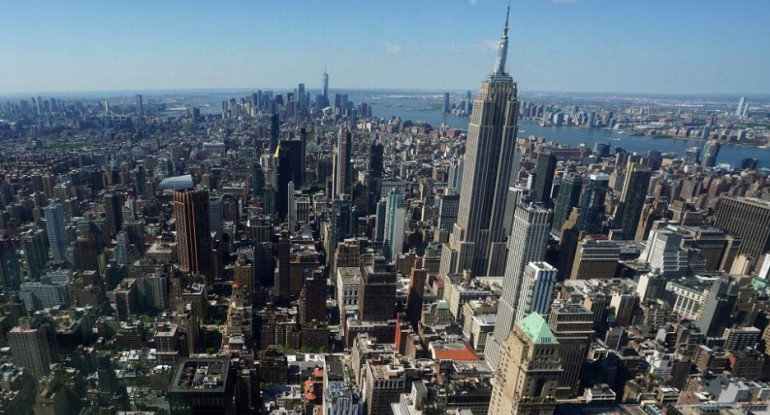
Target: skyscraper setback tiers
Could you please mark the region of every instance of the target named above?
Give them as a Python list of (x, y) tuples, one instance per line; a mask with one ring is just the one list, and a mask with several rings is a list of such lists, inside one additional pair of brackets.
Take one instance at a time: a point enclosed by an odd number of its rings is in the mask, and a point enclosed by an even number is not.
[(517, 85), (505, 71), (508, 40), (506, 24), (501, 40), (499, 53), (494, 71), (484, 80), (474, 103), (468, 131), (458, 218), (452, 230), (449, 241), (442, 249), (441, 274), (448, 274), (470, 270), (472, 275), (501, 275), (505, 267), (506, 254), (504, 220), (509, 186), (514, 172), (518, 172), (520, 156), (516, 140), (518, 110), (519, 106)]

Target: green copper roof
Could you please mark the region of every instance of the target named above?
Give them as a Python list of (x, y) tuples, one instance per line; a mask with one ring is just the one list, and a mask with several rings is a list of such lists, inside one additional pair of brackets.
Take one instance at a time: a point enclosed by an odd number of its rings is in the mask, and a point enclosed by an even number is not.
[(548, 324), (539, 313), (533, 312), (518, 323), (519, 326), (528, 337), (536, 344), (559, 344), (555, 337)]

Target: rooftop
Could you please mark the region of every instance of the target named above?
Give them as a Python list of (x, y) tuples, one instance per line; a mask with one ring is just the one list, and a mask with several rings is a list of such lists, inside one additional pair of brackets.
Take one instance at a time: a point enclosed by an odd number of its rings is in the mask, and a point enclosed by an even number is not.
[(471, 346), (466, 341), (457, 339), (457, 341), (451, 341), (447, 342), (441, 341), (435, 341), (430, 343), (429, 348), (432, 350), (433, 358), (439, 360), (446, 359), (456, 361), (474, 361), (478, 360), (478, 357)]
[(387, 364), (385, 365), (370, 365), (372, 374), (374, 379), (385, 380), (395, 378), (402, 378), (404, 374), (404, 366)]
[(548, 324), (539, 313), (532, 313), (518, 323), (519, 326), (530, 339), (536, 344), (559, 344), (555, 337)]
[(178, 367), (170, 388), (169, 392), (224, 392), (226, 389), (230, 364), (229, 358), (188, 358), (181, 361)]

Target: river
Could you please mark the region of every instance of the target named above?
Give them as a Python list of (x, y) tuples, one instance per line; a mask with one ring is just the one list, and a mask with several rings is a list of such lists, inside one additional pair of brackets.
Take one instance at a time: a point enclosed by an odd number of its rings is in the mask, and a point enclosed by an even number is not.
[[(536, 122), (523, 121), (519, 127), (519, 137), (534, 135), (559, 143), (575, 147), (584, 144), (592, 148), (595, 142), (609, 143), (613, 147), (620, 147), (626, 150), (643, 154), (653, 149), (666, 153), (675, 153), (682, 158), (687, 148), (703, 145), (703, 141), (668, 138), (652, 138), (645, 136), (629, 136), (605, 129), (549, 126), (543, 127)], [(434, 103), (435, 99), (424, 99), (413, 97), (396, 99), (392, 98), (368, 101), (374, 116), (384, 118), (398, 116), (405, 120), (422, 121), (438, 127), (442, 122), (453, 128), (467, 130), (469, 118), (445, 114), (437, 110), (429, 109), (428, 103)], [(743, 146), (723, 145), (718, 153), (717, 162), (737, 166), (743, 158), (756, 157), (760, 166), (770, 168), (770, 150)]]

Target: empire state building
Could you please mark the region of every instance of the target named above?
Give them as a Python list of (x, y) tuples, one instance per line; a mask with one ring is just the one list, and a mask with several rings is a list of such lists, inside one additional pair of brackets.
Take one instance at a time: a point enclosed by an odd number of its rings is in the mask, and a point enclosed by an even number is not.
[(447, 244), (443, 245), (440, 271), (442, 275), (458, 273), (468, 270), (473, 276), (504, 275), (506, 256), (504, 221), (506, 209), (514, 208), (506, 205), (508, 190), (512, 180), (519, 170), (519, 154), (516, 141), (519, 102), (517, 96), (517, 85), (505, 69), (508, 45), (508, 25), (509, 7), (494, 70), (482, 83), (477, 97), (474, 101), (468, 131), (458, 217)]

